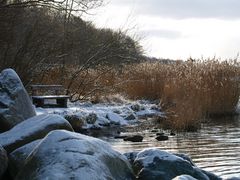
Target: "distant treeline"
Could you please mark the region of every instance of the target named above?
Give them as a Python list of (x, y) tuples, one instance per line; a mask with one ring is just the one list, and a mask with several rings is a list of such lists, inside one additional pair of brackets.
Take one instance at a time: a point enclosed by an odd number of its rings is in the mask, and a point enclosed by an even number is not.
[(132, 38), (122, 31), (114, 31), (110, 29), (98, 29), (93, 24), (71, 14), (66, 14), (62, 11), (50, 9), (46, 7), (39, 7), (31, 7), (17, 8), (4, 8), (0, 10), (0, 70), (10, 67), (15, 69), (24, 81), (25, 84), (29, 83), (32, 77), (38, 73), (47, 69), (51, 66), (59, 65), (63, 67), (66, 65), (82, 66), (86, 69), (101, 65), (118, 66), (122, 64), (139, 62), (142, 58), (142, 48), (139, 44), (138, 41)]

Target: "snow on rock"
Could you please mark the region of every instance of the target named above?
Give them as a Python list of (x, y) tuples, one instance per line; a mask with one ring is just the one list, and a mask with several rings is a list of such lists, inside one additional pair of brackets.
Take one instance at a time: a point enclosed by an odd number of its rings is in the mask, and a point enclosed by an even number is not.
[(36, 116), (28, 119), (18, 124), (14, 127), (8, 131), (1, 134), (0, 135), (0, 143), (6, 150), (9, 153), (18, 148), (37, 139), (41, 139), (42, 138), (48, 133), (53, 130), (58, 129), (65, 129), (70, 131), (74, 131), (73, 130), (71, 126), (67, 120), (62, 117), (58, 115), (54, 115), (44, 114), (42, 115)]
[(4, 174), (7, 169), (8, 165), (8, 159), (7, 154), (3, 147), (0, 145), (0, 180), (3, 174)]
[(65, 115), (64, 117), (71, 125), (75, 131), (77, 131), (83, 127), (84, 125), (85, 123), (86, 125), (86, 121), (84, 117), (73, 114), (72, 115), (68, 114), (70, 115)]
[(182, 176), (178, 176), (173, 179), (174, 180), (198, 180), (189, 175), (180, 175)]
[(175, 178), (176, 176), (183, 175), (183, 174), (192, 176), (194, 178), (204, 180), (209, 180), (208, 174), (203, 171), (197, 167), (192, 165), (190, 162), (180, 157), (170, 153), (156, 149), (146, 149), (144, 150), (139, 152), (136, 157), (133, 163), (134, 168), (137, 172), (137, 176), (141, 179), (148, 180), (156, 179), (167, 180)]
[[(93, 104), (89, 102), (81, 102), (69, 103), (67, 108), (37, 108), (37, 114), (49, 113), (50, 114), (58, 114), (64, 117), (68, 117), (65, 119), (69, 120), (68, 116), (69, 117), (74, 116), (77, 118), (73, 118), (73, 121), (69, 121), (73, 126), (76, 130), (75, 125), (79, 123), (77, 119), (81, 119), (81, 126), (85, 128), (91, 128), (94, 126), (109, 126), (110, 124), (125, 125), (134, 123), (138, 122), (138, 119), (143, 117), (164, 116), (164, 115), (160, 110), (160, 108), (156, 108), (157, 105), (148, 101), (125, 101), (120, 101), (123, 103), (103, 103)], [(134, 107), (138, 109), (139, 105), (139, 111), (134, 111), (132, 108)]]
[(119, 114), (113, 113), (109, 112), (111, 113), (107, 113), (107, 119), (109, 119), (110, 123), (117, 125), (126, 125), (127, 124), (123, 117), (122, 118)]
[(110, 124), (110, 123), (109, 119), (108, 119), (103, 116), (98, 116), (97, 119), (96, 123), (101, 126), (109, 126)]
[(10, 69), (4, 69), (0, 74), (0, 124), (1, 124), (0, 128), (0, 132), (2, 132), (6, 131), (10, 129), (17, 124), (27, 119), (36, 115), (34, 108), (30, 99), (20, 79), (14, 70)]
[(96, 180), (107, 180), (111, 179), (124, 180), (129, 180), (134, 178), (133, 173), (130, 165), (126, 158), (121, 154), (113, 150), (109, 145), (109, 144), (99, 139), (98, 139), (80, 134), (63, 130), (56, 130), (49, 133), (38, 145), (27, 158), (25, 166), (21, 170), (15, 179), (19, 180), (38, 179), (73, 179)]
[(20, 169), (24, 166), (25, 162), (25, 161), (28, 156), (36, 146), (40, 143), (41, 139), (39, 139), (25, 145), (15, 150), (11, 153), (9, 155), (9, 161), (10, 159), (9, 167), (9, 171), (12, 177), (14, 178)]

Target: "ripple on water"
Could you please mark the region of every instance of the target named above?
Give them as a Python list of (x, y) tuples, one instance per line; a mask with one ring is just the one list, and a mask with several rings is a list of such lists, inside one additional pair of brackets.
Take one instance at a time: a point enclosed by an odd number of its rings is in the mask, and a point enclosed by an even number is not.
[(155, 134), (148, 131), (142, 131), (144, 136), (144, 141), (140, 143), (124, 142), (119, 139), (107, 139), (113, 147), (115, 149), (121, 152), (139, 151), (145, 148), (150, 148), (154, 147), (171, 152), (177, 153), (184, 153), (189, 155), (197, 166), (206, 170), (214, 173), (224, 178), (233, 177), (240, 177), (240, 118), (236, 118), (232, 119), (225, 119), (220, 121), (203, 124), (202, 128), (199, 132), (187, 133), (178, 134), (177, 136), (173, 136), (167, 141), (158, 141), (151, 135)]

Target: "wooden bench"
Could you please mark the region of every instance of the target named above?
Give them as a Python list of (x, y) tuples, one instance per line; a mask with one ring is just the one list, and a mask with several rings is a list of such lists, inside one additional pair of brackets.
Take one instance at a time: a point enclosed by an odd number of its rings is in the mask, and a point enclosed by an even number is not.
[[(63, 86), (61, 85), (32, 85), (30, 86), (32, 94), (32, 98), (33, 104), (37, 107), (67, 107), (67, 102), (70, 97), (71, 96), (66, 95), (62, 95), (65, 90)], [(55, 103), (51, 102), (50, 104), (49, 100), (54, 100)]]

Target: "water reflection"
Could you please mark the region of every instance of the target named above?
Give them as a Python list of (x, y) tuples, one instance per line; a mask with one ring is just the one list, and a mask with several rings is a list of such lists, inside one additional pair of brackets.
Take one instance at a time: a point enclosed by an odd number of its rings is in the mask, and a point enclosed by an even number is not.
[(175, 136), (171, 136), (168, 141), (163, 141), (163, 142), (155, 140), (154, 134), (147, 130), (140, 133), (144, 136), (144, 141), (141, 143), (124, 142), (123, 140), (110, 138), (106, 139), (113, 147), (115, 149), (121, 152), (139, 151), (143, 149), (143, 148), (156, 147), (162, 150), (166, 150), (170, 152), (175, 152), (188, 154), (196, 165), (208, 171), (210, 171), (224, 178), (231, 177), (240, 177), (240, 117), (230, 118), (218, 119), (202, 125), (202, 129), (198, 132), (186, 133), (180, 133)]

